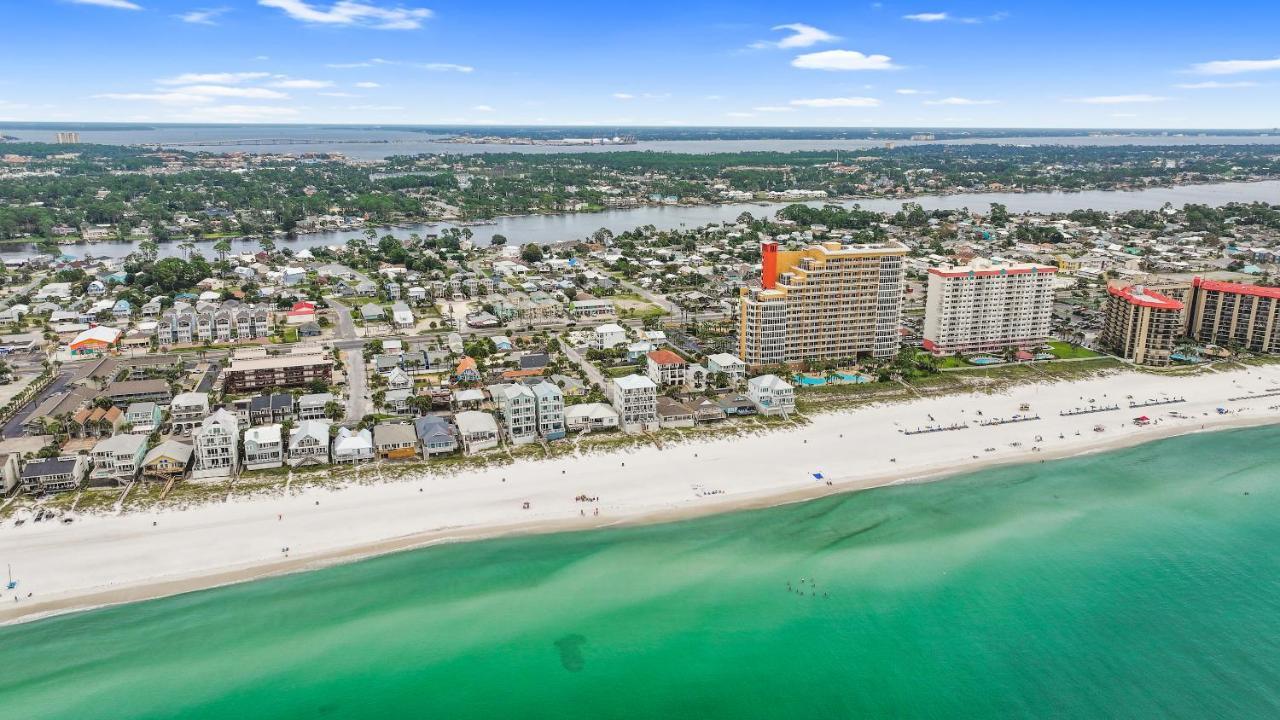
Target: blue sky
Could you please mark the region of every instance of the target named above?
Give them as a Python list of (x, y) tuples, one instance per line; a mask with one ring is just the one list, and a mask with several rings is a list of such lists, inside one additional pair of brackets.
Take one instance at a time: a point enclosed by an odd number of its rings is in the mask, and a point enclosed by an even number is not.
[(653, 2), (648, 3), (331, 0), (23, 0), (5, 4), (6, 41), (0, 48), (0, 120), (188, 122), (254, 122), (677, 125), (1112, 127), (1266, 128), (1280, 125), (1280, 2), (1117, 1), (959, 2)]

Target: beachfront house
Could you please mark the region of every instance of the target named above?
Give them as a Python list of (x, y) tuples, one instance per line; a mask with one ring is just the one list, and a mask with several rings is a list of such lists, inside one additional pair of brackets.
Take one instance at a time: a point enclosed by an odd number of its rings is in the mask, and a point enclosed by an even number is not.
[(273, 424), (248, 428), (243, 435), (244, 463), (246, 470), (259, 470), (282, 467), (283, 462), (283, 452), (282, 429), (281, 425)]
[(691, 407), (669, 397), (661, 396), (657, 398), (656, 411), (660, 428), (675, 428), (692, 427), (694, 423), (694, 413)]
[(225, 409), (219, 409), (204, 420), (193, 432), (195, 460), (196, 464), (192, 475), (193, 479), (228, 479), (238, 470), (239, 450), (239, 427), (237, 417)]
[(142, 434), (119, 434), (99, 441), (94, 447), (91, 453), (93, 465), (90, 475), (90, 485), (108, 485), (112, 484), (125, 485), (135, 480), (140, 470), (147, 448), (147, 436)]
[(22, 468), (18, 481), (24, 493), (31, 494), (41, 494), (66, 491), (78, 488), (86, 476), (88, 467), (88, 457), (84, 455), (72, 455), (28, 461)]
[(497, 424), (493, 416), (487, 413), (478, 411), (463, 411), (456, 414), (454, 419), (466, 453), (471, 454), (498, 446), (499, 437)]
[(563, 394), (559, 387), (553, 383), (544, 380), (531, 387), (535, 399), (538, 434), (546, 440), (555, 440), (563, 438), (566, 433), (564, 415), (564, 399)]
[(429, 459), (434, 456), (452, 453), (458, 449), (458, 443), (454, 429), (446, 418), (434, 414), (414, 419), (414, 425), (418, 440), (418, 444), (424, 459)]
[(647, 376), (635, 374), (612, 379), (610, 392), (612, 404), (618, 412), (622, 429), (627, 432), (639, 432), (657, 429), (656, 401), (657, 397), (657, 384)]
[(161, 443), (147, 453), (142, 462), (142, 479), (160, 482), (172, 482), (180, 479), (184, 476), (194, 454), (194, 448), (188, 444), (173, 440), (169, 440)]
[(565, 421), (567, 429), (573, 431), (602, 430), (609, 430), (616, 429), (619, 425), (619, 414), (611, 405), (604, 403), (584, 403), (571, 406), (565, 409)]
[(352, 464), (372, 460), (374, 456), (374, 449), (372, 435), (368, 429), (361, 429), (356, 432), (344, 427), (339, 429), (337, 436), (333, 439), (333, 462), (337, 464)]
[(532, 389), (522, 384), (503, 384), (490, 386), (489, 390), (492, 398), (502, 414), (508, 438), (512, 443), (517, 445), (532, 442), (537, 438), (537, 399)]
[(330, 460), (330, 425), (325, 422), (307, 419), (302, 421), (290, 431), (288, 443), (288, 460), (290, 465), (295, 467), (310, 464), (328, 464)]
[(373, 436), (374, 445), (379, 457), (384, 459), (391, 460), (414, 459), (417, 455), (417, 436), (413, 425), (405, 423), (383, 423), (374, 427)]
[(747, 395), (762, 415), (787, 415), (795, 409), (795, 398), (793, 386), (775, 375), (770, 374), (751, 378), (748, 382)]

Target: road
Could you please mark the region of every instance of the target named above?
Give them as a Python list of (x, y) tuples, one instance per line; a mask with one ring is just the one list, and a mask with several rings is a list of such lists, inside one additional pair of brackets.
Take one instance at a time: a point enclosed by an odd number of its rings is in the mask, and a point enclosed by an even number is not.
[(567, 343), (562, 342), (561, 347), (567, 358), (584, 372), (590, 382), (599, 386), (601, 390), (607, 393), (609, 387), (608, 378), (592, 363), (588, 361), (574, 348)]
[(335, 297), (325, 297), (337, 318), (337, 328), (335, 332), (334, 347), (340, 350), (346, 376), (348, 393), (344, 423), (350, 425), (357, 423), (372, 410), (372, 404), (367, 385), (367, 370), (363, 349), (365, 341), (358, 338), (350, 309)]

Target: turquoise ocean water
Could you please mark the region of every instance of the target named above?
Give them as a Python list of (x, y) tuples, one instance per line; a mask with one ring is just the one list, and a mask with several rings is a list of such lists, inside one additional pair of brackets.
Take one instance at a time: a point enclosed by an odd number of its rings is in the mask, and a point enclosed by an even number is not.
[(1280, 427), (1172, 439), (1104, 455), (993, 470), (930, 484), (887, 489), (660, 526), (498, 540), (420, 550), (318, 571), (0, 629), (0, 718), (1045, 718), (1276, 718), (1280, 712)]

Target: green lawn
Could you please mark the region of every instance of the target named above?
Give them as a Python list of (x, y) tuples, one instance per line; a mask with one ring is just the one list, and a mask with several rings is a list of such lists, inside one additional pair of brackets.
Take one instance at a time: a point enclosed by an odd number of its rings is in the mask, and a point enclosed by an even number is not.
[(622, 377), (634, 373), (638, 371), (639, 366), (635, 365), (627, 365), (608, 368), (605, 369), (605, 374), (612, 378)]
[(1091, 350), (1080, 346), (1072, 345), (1063, 341), (1055, 341), (1047, 343), (1053, 349), (1050, 351), (1060, 359), (1073, 359), (1099, 357), (1101, 354)]

